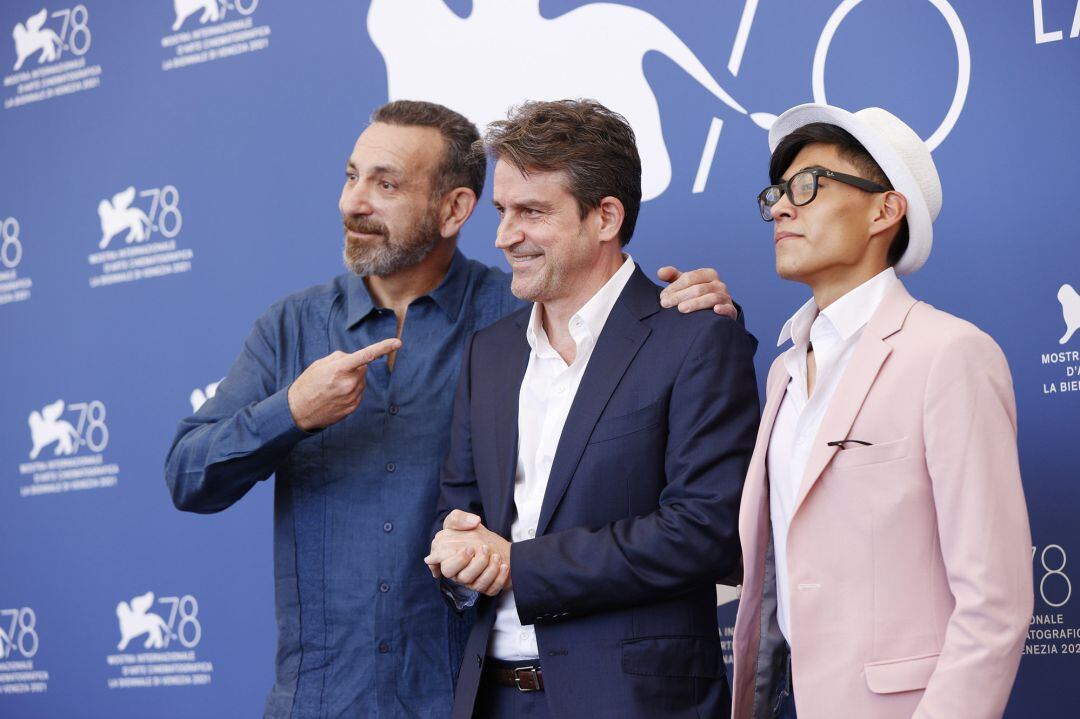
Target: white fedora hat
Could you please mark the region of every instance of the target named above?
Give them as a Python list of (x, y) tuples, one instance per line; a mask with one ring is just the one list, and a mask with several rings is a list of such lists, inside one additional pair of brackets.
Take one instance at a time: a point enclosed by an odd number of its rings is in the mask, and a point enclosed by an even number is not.
[(911, 128), (894, 115), (880, 108), (867, 108), (854, 113), (829, 105), (811, 103), (796, 106), (781, 114), (771, 126), (768, 137), (770, 152), (774, 152), (782, 139), (800, 127), (813, 123), (827, 123), (841, 127), (857, 139), (880, 166), (896, 191), (904, 195), (908, 203), (907, 216), (910, 244), (895, 268), (898, 274), (909, 274), (921, 268), (929, 256), (933, 239), (932, 225), (940, 212), (942, 201), (941, 182), (929, 148)]

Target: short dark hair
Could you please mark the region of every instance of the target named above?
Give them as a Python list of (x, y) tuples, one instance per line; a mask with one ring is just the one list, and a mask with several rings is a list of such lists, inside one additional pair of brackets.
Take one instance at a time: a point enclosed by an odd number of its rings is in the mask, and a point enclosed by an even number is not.
[(483, 191), (486, 172), (486, 159), (482, 156), (477, 156), (473, 149), (480, 136), (476, 126), (462, 115), (442, 105), (424, 101), (398, 100), (387, 103), (375, 110), (370, 121), (392, 125), (428, 127), (437, 129), (445, 140), (446, 150), (433, 187), (434, 195), (439, 196), (457, 187), (468, 187), (479, 198)]
[(569, 179), (568, 190), (576, 200), (582, 218), (598, 207), (603, 197), (616, 197), (623, 205), (625, 214), (619, 233), (620, 244), (625, 246), (632, 236), (641, 204), (641, 163), (633, 130), (623, 116), (590, 99), (527, 102), (511, 110), (506, 120), (493, 122), (487, 128), (482, 148), (494, 159), (502, 159), (523, 172), (565, 172)]
[[(862, 144), (850, 133), (837, 125), (819, 122), (805, 125), (795, 130), (781, 140), (772, 155), (769, 168), (770, 180), (774, 184), (778, 183), (798, 154), (806, 145), (817, 143), (828, 144), (837, 147), (840, 156), (852, 164), (864, 178), (893, 190), (893, 186), (880, 166)], [(907, 218), (903, 217), (887, 253), (887, 262), (894, 267), (903, 256), (909, 244), (909, 234)]]

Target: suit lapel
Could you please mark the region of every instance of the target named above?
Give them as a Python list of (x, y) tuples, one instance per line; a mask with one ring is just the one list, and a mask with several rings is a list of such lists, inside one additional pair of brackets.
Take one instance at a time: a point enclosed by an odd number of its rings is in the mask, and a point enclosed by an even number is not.
[(893, 348), (883, 340), (899, 330), (916, 301), (911, 297), (901, 283), (897, 283), (885, 296), (868, 324), (842, 377), (815, 438), (796, 500), (794, 512), (797, 513), (801, 505), (839, 448), (828, 446), (828, 442), (845, 439), (879, 372)]
[(752, 461), (751, 473), (760, 466), (760, 479), (765, 477), (766, 456), (771, 435), (776, 418), (791, 378), (783, 359), (785, 352), (776, 361), (777, 367), (771, 373), (766, 402), (759, 427), (756, 446)]
[(531, 351), (526, 336), (526, 328), (530, 315), (523, 311), (515, 325), (518, 331), (506, 353), (505, 361), (500, 362), (491, 386), (494, 390), (495, 427), (497, 459), (497, 480), (494, 487), (494, 510), (489, 518), (489, 528), (503, 536), (508, 538), (511, 526), (517, 459), (519, 392), (528, 364)]
[(576, 470), (594, 427), (629, 366), (651, 331), (640, 319), (659, 310), (658, 290), (645, 276), (638, 267), (634, 272), (609, 315), (591, 356), (561, 433), (540, 513), (537, 530), (538, 536), (544, 533)]
[[(746, 482), (743, 488), (743, 511), (740, 515), (740, 522), (762, 519), (760, 508), (765, 505), (768, 488), (768, 470), (769, 440), (772, 435), (772, 427), (777, 421), (777, 415), (792, 376), (787, 374), (787, 369), (784, 363), (784, 355), (780, 354), (769, 373), (769, 380), (766, 384), (766, 393), (765, 410), (761, 412), (761, 422), (758, 426), (757, 441), (754, 446), (754, 454), (746, 471)], [(764, 526), (768, 526), (768, 509), (766, 507), (764, 519)], [(750, 535), (757, 537), (760, 527), (757, 527)]]

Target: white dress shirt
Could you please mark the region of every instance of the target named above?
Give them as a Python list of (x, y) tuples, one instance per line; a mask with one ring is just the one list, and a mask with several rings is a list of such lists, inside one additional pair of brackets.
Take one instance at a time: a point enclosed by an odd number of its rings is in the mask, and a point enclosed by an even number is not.
[[(890, 287), (900, 281), (891, 267), (847, 293), (819, 313), (813, 298), (800, 308), (784, 325), (777, 343), (780, 347), (790, 339), (795, 344), (785, 353), (783, 361), (791, 378), (780, 405), (768, 446), (767, 461), (770, 495), (770, 517), (773, 536), (779, 628), (790, 645), (791, 638), (790, 597), (786, 542), (796, 500), (810, 454), (823, 419), (864, 329)], [(807, 346), (812, 344), (816, 367), (813, 395), (807, 396)]]
[[(582, 377), (609, 314), (635, 269), (633, 259), (627, 254), (621, 268), (569, 319), (569, 331), (576, 347), (573, 363), (568, 365), (550, 344), (542, 323), (539, 307), (534, 304), (526, 335), (531, 351), (528, 365), (519, 392), (518, 425), (518, 448), (514, 492), (515, 514), (511, 527), (511, 542), (525, 541), (534, 537), (559, 439)], [(488, 653), (497, 659), (511, 661), (538, 658), (538, 649), (533, 625), (521, 625), (512, 591), (504, 591), (498, 598), (497, 612)]]

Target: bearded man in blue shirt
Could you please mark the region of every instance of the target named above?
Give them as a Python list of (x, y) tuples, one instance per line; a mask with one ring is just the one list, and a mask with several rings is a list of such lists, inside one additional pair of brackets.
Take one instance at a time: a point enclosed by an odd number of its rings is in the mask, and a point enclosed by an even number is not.
[[(351, 151), (339, 205), (345, 229), (344, 261), (349, 272), (275, 303), (258, 319), (239, 356), (209, 402), (180, 424), (166, 461), (166, 478), (175, 506), (188, 512), (213, 513), (229, 507), (260, 481), (275, 475), (274, 557), (278, 645), (275, 683), (264, 710), (267, 717), (448, 717), (470, 617), (448, 609), (424, 564), (439, 488), (439, 468), (448, 448), (453, 401), (464, 343), (474, 333), (524, 305), (510, 293), (510, 274), (466, 258), (456, 248), (458, 236), (485, 185), (486, 157), (472, 149), (479, 136), (475, 126), (458, 113), (428, 102), (396, 101), (379, 108)], [(661, 269), (667, 306), (736, 315), (725, 286), (711, 269), (681, 274), (671, 267)]]

